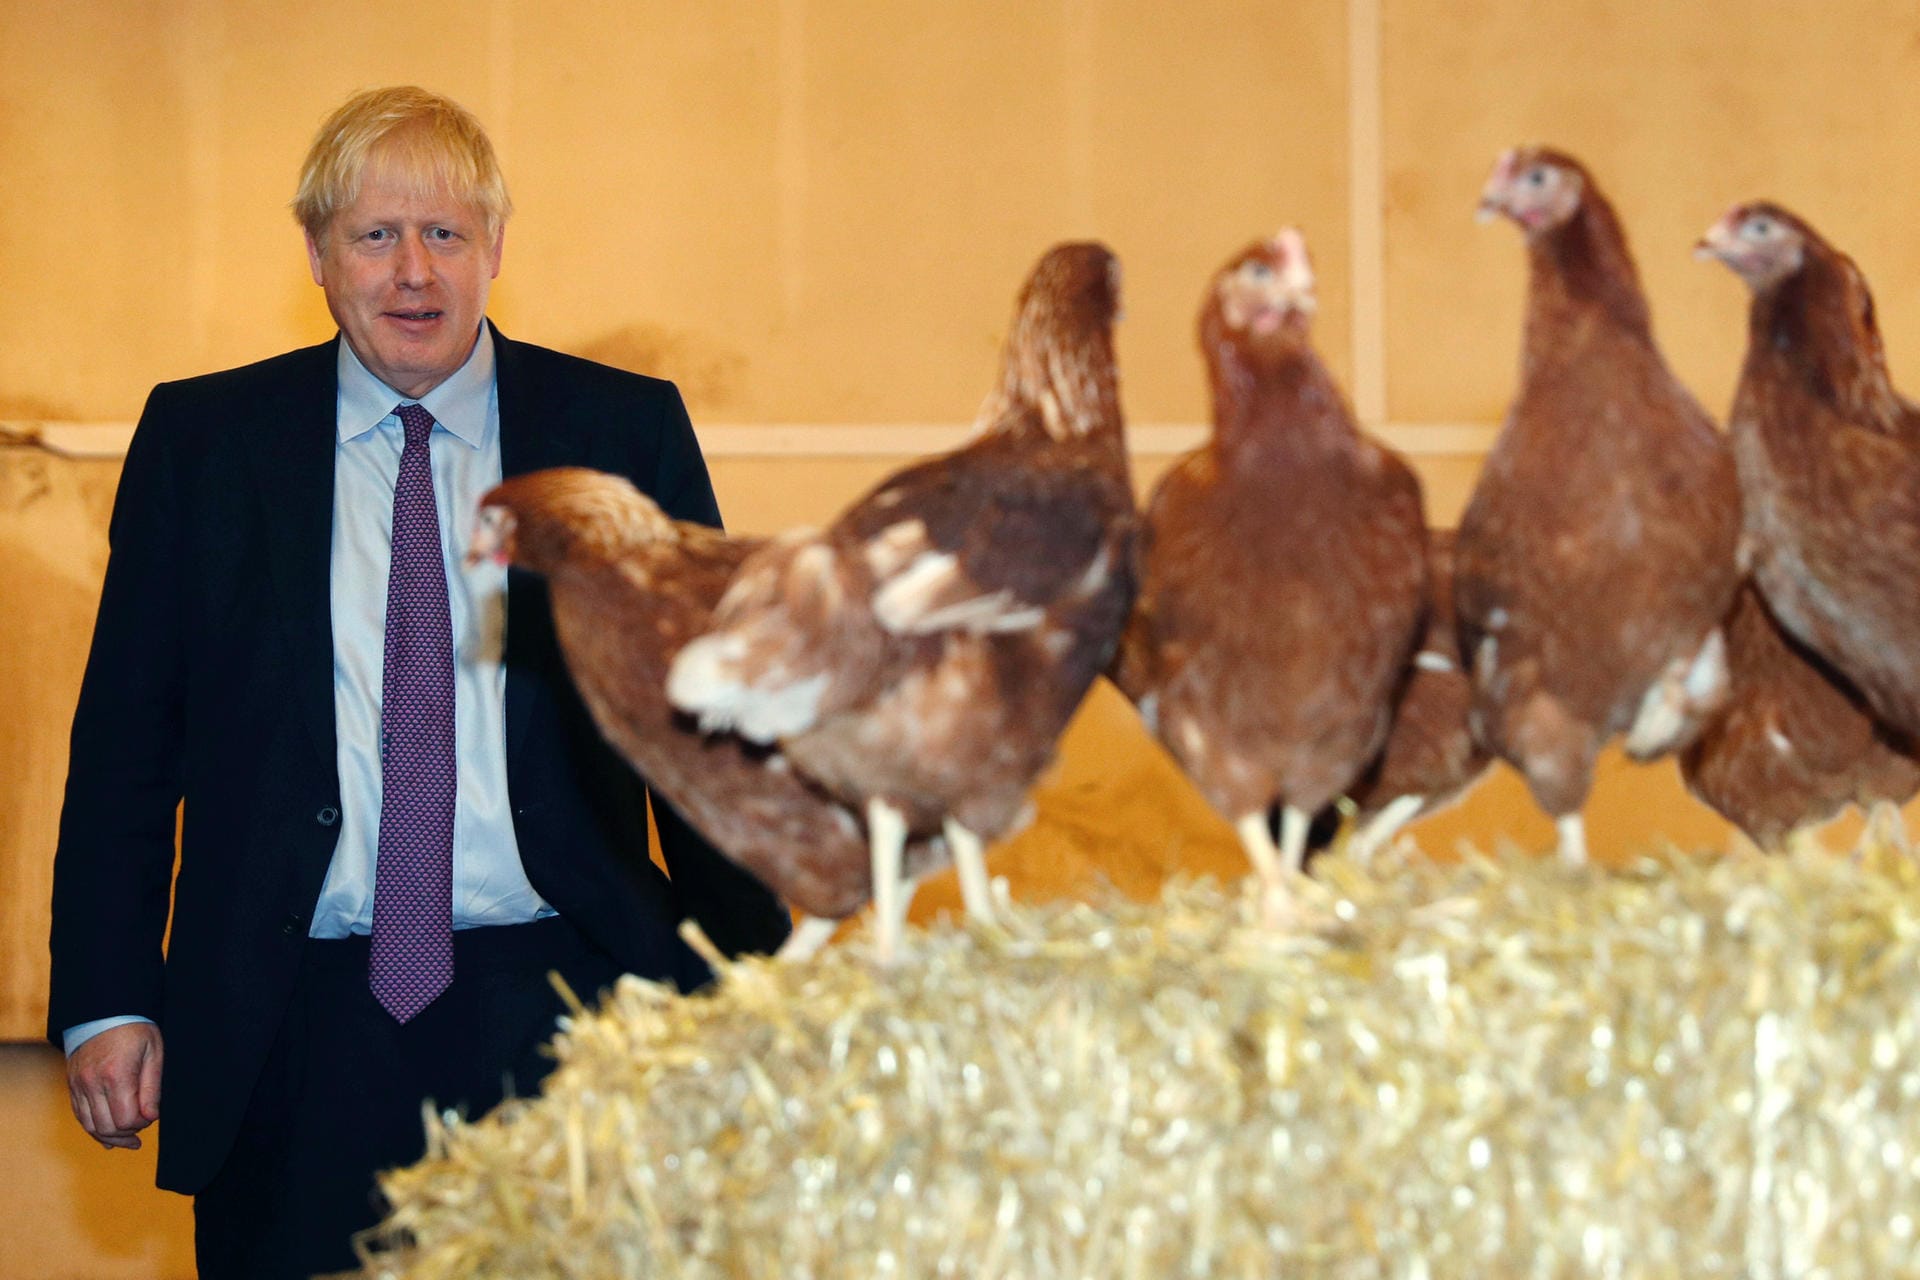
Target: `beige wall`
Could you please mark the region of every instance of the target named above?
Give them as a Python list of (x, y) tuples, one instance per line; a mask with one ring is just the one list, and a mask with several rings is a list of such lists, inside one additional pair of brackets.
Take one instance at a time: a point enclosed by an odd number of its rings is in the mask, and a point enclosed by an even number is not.
[[(963, 424), (984, 393), (1017, 279), (1051, 240), (1099, 235), (1124, 258), (1129, 311), (1120, 338), (1127, 405), (1135, 424), (1194, 424), (1205, 414), (1191, 319), (1206, 274), (1239, 244), (1286, 221), (1305, 228), (1323, 276), (1321, 344), (1364, 412), (1417, 454), (1436, 522), (1455, 517), (1475, 474), (1474, 433), (1430, 430), (1430, 424), (1494, 424), (1512, 387), (1523, 279), (1512, 229), (1473, 225), (1472, 203), (1495, 152), (1520, 140), (1555, 140), (1587, 158), (1626, 218), (1670, 355), (1708, 406), (1726, 404), (1743, 338), (1740, 287), (1686, 251), (1732, 200), (1767, 193), (1801, 210), (1856, 256), (1877, 286), (1895, 372), (1920, 365), (1920, 240), (1907, 233), (1917, 190), (1920, 25), (1910, 5), (1473, 0), (918, 2), (566, 3), (561, 0), (301, 4), (248, 0), (0, 0), (0, 420), (130, 421), (151, 384), (265, 356), (332, 331), (285, 208), (301, 152), (320, 117), (355, 87), (412, 79), (463, 99), (492, 127), (519, 201), (492, 313), (507, 332), (679, 380), (702, 427), (730, 427), (713, 465), (733, 525), (760, 532), (826, 516), (908, 453), (909, 424)], [(0, 1004), (0, 1035), (33, 1036), (43, 1010), (46, 868), (69, 714), (99, 568), (113, 467), (7, 449), (0, 462)], [(1237, 870), (1235, 846), (1107, 692), (1076, 722), (1035, 829), (993, 857), (1028, 892), (1072, 888), (1090, 868), (1143, 892), (1172, 866)], [(28, 1243), (0, 1226), (0, 1275), (159, 1275), (181, 1258), (184, 1215), (161, 1216), (163, 1241), (116, 1245), (98, 1209), (137, 1165), (72, 1148), (56, 1073), (31, 1054), (0, 1076), (9, 1181), (49, 1192)], [(1681, 792), (1670, 768), (1634, 769), (1611, 759), (1589, 812), (1595, 849), (1615, 855), (1660, 836), (1711, 846), (1725, 829)], [(1550, 835), (1509, 774), (1424, 831), (1429, 847)], [(864, 455), (756, 455), (750, 433), (774, 423), (830, 425)]]

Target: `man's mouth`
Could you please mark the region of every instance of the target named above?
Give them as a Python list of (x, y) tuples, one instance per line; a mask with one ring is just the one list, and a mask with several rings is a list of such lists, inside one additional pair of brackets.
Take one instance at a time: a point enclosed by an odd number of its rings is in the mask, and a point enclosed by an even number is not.
[(404, 321), (417, 322), (438, 319), (442, 313), (438, 310), (392, 310), (385, 313), (388, 317)]

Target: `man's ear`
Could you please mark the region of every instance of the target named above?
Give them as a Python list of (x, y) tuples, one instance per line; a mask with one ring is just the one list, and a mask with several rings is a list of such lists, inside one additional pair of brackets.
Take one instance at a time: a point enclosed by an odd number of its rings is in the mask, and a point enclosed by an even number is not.
[[(311, 276), (315, 284), (324, 287), (325, 282), (322, 261), (322, 248), (311, 231), (302, 233), (308, 253)], [(495, 269), (497, 273), (497, 252)]]

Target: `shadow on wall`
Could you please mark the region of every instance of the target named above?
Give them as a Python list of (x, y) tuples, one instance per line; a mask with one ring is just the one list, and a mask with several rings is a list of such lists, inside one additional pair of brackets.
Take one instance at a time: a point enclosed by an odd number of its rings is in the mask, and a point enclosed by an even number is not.
[(695, 334), (649, 323), (635, 323), (615, 329), (574, 348), (580, 356), (628, 371), (671, 380), (677, 384), (695, 421), (736, 404), (749, 362), (744, 353)]

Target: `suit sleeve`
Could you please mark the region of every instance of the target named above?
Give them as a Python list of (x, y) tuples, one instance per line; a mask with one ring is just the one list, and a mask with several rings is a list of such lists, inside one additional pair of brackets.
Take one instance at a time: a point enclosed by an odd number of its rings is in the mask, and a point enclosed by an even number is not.
[[(719, 853), (650, 787), (648, 797), (670, 878), (682, 913), (697, 920), (708, 937), (729, 956), (745, 951), (770, 952), (779, 945), (790, 929), (791, 917), (780, 901), (754, 878)], [(664, 511), (675, 518), (721, 528), (721, 518), (709, 473), (681, 395), (672, 387), (659, 418), (655, 468), (650, 491)]]
[(130, 1015), (161, 1019), (163, 942), (168, 917), (181, 780), (186, 651), (181, 590), (183, 512), (164, 386), (150, 396), (125, 460), (109, 528), (110, 552), (100, 604), (71, 733), (69, 770), (54, 861), (49, 1036), (58, 1043), (65, 1028), (100, 1018)]

